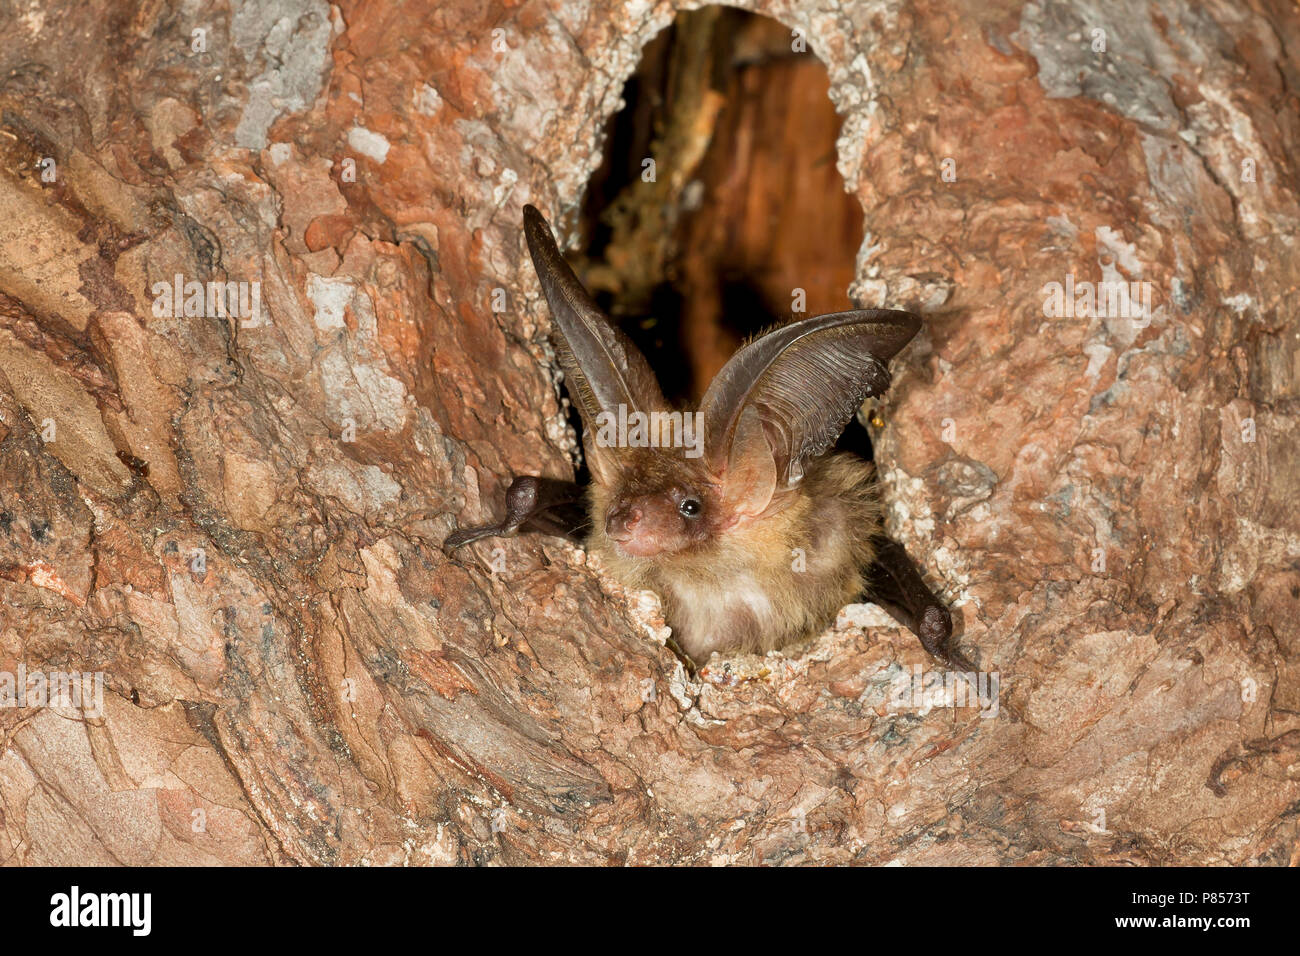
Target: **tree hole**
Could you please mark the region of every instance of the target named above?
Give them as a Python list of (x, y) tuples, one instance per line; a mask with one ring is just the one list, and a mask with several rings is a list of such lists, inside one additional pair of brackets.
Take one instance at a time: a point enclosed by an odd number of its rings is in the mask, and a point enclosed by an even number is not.
[[(847, 192), (836, 167), (836, 141), (842, 124), (829, 97), (829, 78), (823, 65), (791, 29), (769, 18), (717, 6), (682, 13), (644, 49), (640, 64), (624, 89), (625, 108), (612, 118), (606, 132), (603, 163), (590, 182), (579, 222), (584, 253), (573, 264), (601, 306), (627, 331), (652, 363), (671, 402), (694, 405), (712, 378), (746, 338), (775, 323), (853, 307), (847, 296), (864, 230), (862, 209)], [(854, 420), (839, 445), (871, 458), (867, 432)]]

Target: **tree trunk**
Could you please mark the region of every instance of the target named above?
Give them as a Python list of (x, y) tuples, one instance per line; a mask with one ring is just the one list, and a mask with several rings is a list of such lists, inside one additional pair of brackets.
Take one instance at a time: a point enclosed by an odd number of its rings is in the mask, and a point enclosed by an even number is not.
[[(811, 644), (767, 657), (716, 661), (693, 680), (668, 650), (653, 599), (625, 592), (561, 540), (527, 536), (442, 555), (447, 532), (492, 517), (512, 474), (572, 475), (576, 445), (557, 395), (548, 316), (521, 242), (520, 207), (532, 201), (567, 228), (641, 48), (674, 17), (675, 4), (359, 2), (217, 0), (192, 18), (165, 1), (57, 0), (0, 10), (0, 667), (16, 690), (0, 713), (0, 846), (8, 863), (868, 862), (1297, 863), (1300, 786), (1300, 340), (1297, 336), (1300, 17), (1293, 3), (894, 1), (745, 3), (807, 36), (843, 120), (837, 165), (867, 222), (853, 293), (861, 304), (922, 310), (927, 328), (897, 361), (876, 447), (891, 528), (952, 603), (962, 645), (1000, 682), (996, 709), (890, 696), (903, 679), (933, 667), (910, 635), (875, 608), (857, 606)], [(31, 673), (103, 672), (103, 707), (37, 700), (15, 679)], [(1151, 312), (1123, 315), (1081, 296), (1113, 280), (1152, 290)], [(185, 284), (222, 282), (245, 299), (232, 316)]]

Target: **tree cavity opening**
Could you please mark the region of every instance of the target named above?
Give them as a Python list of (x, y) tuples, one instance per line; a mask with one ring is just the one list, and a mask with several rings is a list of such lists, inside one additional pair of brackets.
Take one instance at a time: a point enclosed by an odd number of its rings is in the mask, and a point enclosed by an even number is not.
[[(828, 74), (803, 37), (775, 20), (736, 9), (714, 6), (682, 13), (645, 47), (639, 66), (624, 88), (625, 108), (612, 118), (605, 132), (603, 162), (590, 181), (579, 222), (584, 253), (573, 262), (597, 301), (631, 336), (655, 367), (669, 401), (694, 403), (723, 364), (747, 337), (775, 323), (853, 307), (847, 295), (864, 235), (863, 212), (838, 173), (836, 143), (842, 125), (830, 99)], [(856, 420), (846, 430), (839, 445), (870, 458), (870, 441)]]

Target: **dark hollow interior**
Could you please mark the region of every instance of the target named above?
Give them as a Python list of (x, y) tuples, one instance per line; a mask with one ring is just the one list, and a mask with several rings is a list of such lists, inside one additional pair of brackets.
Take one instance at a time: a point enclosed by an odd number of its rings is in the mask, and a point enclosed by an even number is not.
[[(602, 164), (589, 183), (580, 220), (583, 252), (571, 258), (597, 301), (631, 336), (656, 369), (668, 400), (681, 405), (697, 402), (711, 378), (746, 338), (776, 323), (853, 307), (847, 295), (864, 229), (861, 207), (846, 191), (835, 165), (840, 120), (832, 105), (825, 66), (787, 28), (774, 20), (731, 8), (709, 7), (682, 13), (645, 48), (638, 68), (624, 88), (625, 107), (611, 119), (604, 138)], [(838, 445), (870, 459), (872, 451), (867, 431), (854, 419)], [(793, 313), (795, 288), (805, 291), (802, 313)], [(653, 182), (643, 176), (646, 159), (654, 159)]]

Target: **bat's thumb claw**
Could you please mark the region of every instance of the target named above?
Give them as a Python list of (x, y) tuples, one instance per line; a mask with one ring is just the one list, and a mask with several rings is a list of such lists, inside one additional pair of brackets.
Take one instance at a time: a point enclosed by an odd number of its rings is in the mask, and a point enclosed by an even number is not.
[(442, 547), (443, 552), (450, 552), (475, 541), (494, 533), (495, 529), (479, 528), (469, 528), (455, 531), (444, 540)]
[(917, 633), (923, 646), (933, 656), (959, 671), (977, 671), (976, 667), (963, 653), (953, 646), (952, 637), (953, 626), (950, 611), (940, 604), (931, 604), (923, 611), (917, 624)]
[(926, 649), (939, 656), (946, 652), (952, 629), (951, 615), (947, 608), (937, 604), (931, 604), (925, 608), (917, 624), (918, 635)]

